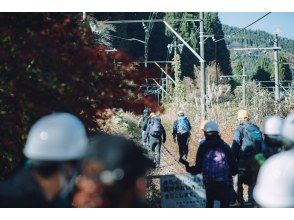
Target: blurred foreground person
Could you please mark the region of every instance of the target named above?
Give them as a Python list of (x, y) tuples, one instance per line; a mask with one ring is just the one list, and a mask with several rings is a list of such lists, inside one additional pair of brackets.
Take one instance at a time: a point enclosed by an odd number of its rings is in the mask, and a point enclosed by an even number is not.
[(283, 119), (281, 117), (277, 116), (270, 116), (265, 120), (264, 127), (264, 143), (263, 152), (265, 157), (267, 158), (283, 150), (283, 146), (281, 134), (282, 130)]
[(294, 207), (294, 145), (294, 113), (290, 113), (286, 118), (282, 127), (282, 135), (283, 141), (286, 147), (291, 149), (287, 151), (281, 152), (271, 157), (264, 163), (259, 172), (256, 186), (254, 189), (254, 198), (259, 205), (263, 207), (278, 207), (283, 208), (290, 207)]
[(263, 143), (262, 134), (258, 126), (250, 122), (249, 115), (247, 111), (242, 109), (238, 111), (237, 116), (239, 124), (234, 134), (232, 146), (232, 151), (238, 165), (238, 175), (234, 179), (234, 188), (236, 192), (237, 200), (237, 206), (244, 207), (243, 188), (243, 184), (248, 185), (248, 201), (252, 206), (255, 205), (255, 202), (252, 195), (253, 193), (253, 189), (255, 185), (258, 172), (259, 166), (256, 162), (256, 157), (259, 161), (259, 157), (262, 157), (262, 149)]
[(90, 148), (86, 158), (82, 163), (81, 174), (77, 181), (76, 192), (74, 196), (73, 205), (75, 207), (147, 207), (144, 198), (146, 194), (146, 183), (145, 174), (147, 169), (153, 167), (153, 162), (142, 154), (140, 147), (135, 143), (122, 137), (104, 134), (95, 138), (91, 141)]
[(230, 200), (231, 196), (232, 180), (232, 176), (237, 174), (237, 165), (230, 148), (228, 144), (223, 141), (219, 135), (219, 129), (217, 124), (213, 121), (209, 121), (205, 123), (204, 128), (205, 139), (201, 142), (197, 153), (196, 164), (196, 170), (203, 174), (203, 179), (206, 191), (206, 208), (212, 208), (214, 204), (214, 200), (219, 200), (221, 204), (221, 207), (229, 207)]
[(28, 160), (28, 167), (24, 169), (8, 180), (4, 182), (0, 182), (0, 207), (71, 207), (71, 194), (74, 187), (75, 179), (77, 172), (75, 168), (76, 161), (85, 155), (88, 140), (84, 126), (80, 120), (71, 114), (65, 113), (55, 113), (42, 118), (35, 123), (30, 130), (26, 144), (24, 148), (24, 154)]

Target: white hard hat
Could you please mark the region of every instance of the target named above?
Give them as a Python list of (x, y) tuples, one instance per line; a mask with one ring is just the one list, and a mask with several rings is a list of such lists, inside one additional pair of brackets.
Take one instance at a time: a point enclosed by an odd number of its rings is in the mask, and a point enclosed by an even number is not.
[(184, 111), (183, 110), (179, 110), (177, 114), (178, 115), (184, 115)]
[(214, 121), (207, 121), (205, 125), (204, 126), (204, 132), (219, 132), (219, 129), (217, 123)]
[(35, 123), (30, 130), (26, 144), (24, 148), (24, 155), (28, 158), (33, 160), (46, 161), (63, 161), (79, 159), (85, 155), (85, 153), (88, 141), (84, 125), (78, 118), (68, 113), (55, 113), (50, 115), (49, 115), (42, 118)]
[(294, 141), (294, 113), (291, 113), (285, 118), (284, 123), (282, 127), (282, 135), (286, 142), (292, 143), (293, 145)]
[(260, 169), (257, 180), (253, 195), (257, 203), (263, 207), (294, 207), (294, 153), (294, 149), (289, 151), (283, 152), (275, 155), (271, 157), (264, 163)]
[(281, 131), (283, 122), (283, 119), (281, 117), (277, 116), (270, 116), (265, 120), (264, 127), (264, 134), (269, 135), (281, 135)]

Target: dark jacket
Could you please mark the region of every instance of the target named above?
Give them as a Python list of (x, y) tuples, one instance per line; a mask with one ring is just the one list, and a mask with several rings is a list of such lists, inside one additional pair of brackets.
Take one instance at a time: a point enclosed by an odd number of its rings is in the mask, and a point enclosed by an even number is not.
[(234, 156), (237, 161), (239, 161), (241, 154), (241, 148), (243, 141), (244, 134), (243, 133), (244, 128), (247, 123), (240, 123), (238, 127), (236, 129), (234, 133), (233, 139), (232, 148), (231, 147)]
[(140, 117), (138, 124), (138, 126), (141, 130), (146, 131), (148, 123), (150, 119), (148, 116), (149, 115), (142, 115), (144, 116)]
[(262, 144), (262, 151), (263, 155), (267, 158), (280, 152), (283, 151), (283, 146), (282, 141), (278, 140), (280, 139), (269, 137), (271, 136), (264, 135), (264, 142)]
[[(147, 141), (148, 136), (152, 136), (150, 133), (150, 131), (152, 123), (151, 124), (152, 120), (151, 118), (148, 122), (147, 128), (146, 130), (146, 134), (147, 134), (145, 138), (145, 141)], [(163, 126), (162, 125), (161, 123), (161, 132), (162, 134), (160, 138), (157, 139), (164, 141), (163, 142), (163, 144), (166, 140), (166, 132)], [(154, 136), (153, 138), (155, 138)]]
[(218, 135), (216, 136), (207, 136), (204, 141), (201, 142), (198, 149), (197, 154), (195, 167), (195, 171), (198, 173), (202, 173), (203, 161), (205, 156), (208, 150), (215, 147), (221, 147), (227, 159), (228, 164), (229, 168), (230, 177), (236, 175), (238, 170), (237, 168), (237, 164), (232, 153), (231, 149), (227, 143), (225, 143)]
[(0, 207), (5, 207), (24, 208), (37, 207), (35, 208), (44, 207), (49, 207), (50, 205), (46, 200), (39, 186), (32, 176), (28, 170), (23, 170), (18, 173), (11, 179), (4, 181), (0, 182)]
[[(173, 133), (172, 131), (173, 138), (176, 138), (178, 131), (177, 132), (178, 123), (178, 119), (176, 119), (173, 124)], [(190, 131), (191, 129), (191, 125), (187, 117), (185, 116), (187, 120), (189, 128)]]
[(25, 169), (20, 171), (14, 176), (12, 178), (5, 181), (0, 181), (0, 207), (5, 208), (64, 208), (71, 207), (72, 198), (68, 197), (63, 198), (59, 197), (52, 201), (47, 201), (41, 189), (38, 184), (33, 177), (28, 169)]

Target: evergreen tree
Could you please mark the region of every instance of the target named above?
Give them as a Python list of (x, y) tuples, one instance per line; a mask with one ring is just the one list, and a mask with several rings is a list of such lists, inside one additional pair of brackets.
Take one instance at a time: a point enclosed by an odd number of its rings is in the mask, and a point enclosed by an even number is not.
[[(272, 59), (265, 57), (261, 57), (263, 58), (260, 58), (255, 67), (255, 73), (252, 78), (253, 79), (259, 81), (274, 81), (275, 79), (275, 74), (274, 63)], [(284, 54), (285, 53), (280, 53), (278, 58), (279, 66), (279, 79), (280, 81), (291, 80), (292, 78), (292, 74), (290, 69), (288, 65), (282, 64), (288, 61), (287, 60)]]
[[(181, 36), (198, 54), (199, 52), (199, 38), (198, 36), (199, 22), (192, 22), (176, 21), (172, 21), (172, 19), (180, 19), (197, 18), (199, 17), (199, 13), (194, 13), (186, 12), (184, 13), (166, 13), (164, 17), (164, 19), (168, 21), (168, 22)], [(183, 76), (188, 76), (192, 78), (194, 78), (194, 73), (193, 68), (194, 64), (199, 64), (199, 62), (197, 58), (185, 47), (184, 47), (182, 52), (181, 54), (182, 66)], [(165, 30), (166, 35), (169, 39), (169, 40), (171, 44), (173, 39), (176, 40), (175, 36), (170, 30), (166, 28), (166, 32)]]
[(283, 64), (287, 62), (287, 60), (284, 53), (279, 53), (278, 61), (279, 63), (279, 71), (280, 79), (281, 81), (288, 80), (292, 80), (292, 73), (290, 67), (289, 69), (289, 65), (285, 64)]
[(183, 82), (180, 77), (182, 72), (181, 71), (181, 62), (179, 54), (175, 54), (175, 55), (173, 59), (172, 65), (174, 70), (175, 76), (175, 82), (176, 82), (174, 90), (174, 96), (177, 102), (181, 100), (185, 100), (185, 88), (183, 84)]
[[(273, 65), (268, 58), (264, 57), (263, 57), (261, 58), (260, 58), (255, 68), (255, 72), (252, 78), (253, 80), (260, 81), (270, 81), (272, 76), (273, 70)], [(262, 82), (262, 85), (267, 86), (274, 86), (274, 83), (268, 82)]]
[[(228, 50), (224, 41), (219, 41), (216, 46), (212, 38), (207, 38), (205, 42), (205, 59), (208, 64), (212, 63), (212, 61), (216, 61), (220, 68), (221, 75), (230, 75), (232, 70), (230, 64), (230, 55)], [(200, 53), (199, 42), (199, 22), (176, 22), (170, 21), (171, 26), (182, 36), (184, 40), (188, 42), (194, 50), (198, 53)], [(222, 38), (224, 34), (222, 30), (222, 26), (220, 22), (218, 17), (218, 13), (204, 13), (204, 29), (205, 35), (214, 35), (216, 40)], [(183, 66), (182, 64), (183, 75), (193, 77), (193, 64), (199, 65), (199, 61), (188, 49), (184, 47), (183, 53), (181, 54), (182, 60)], [(187, 13), (166, 13), (165, 18), (167, 20), (185, 18), (199, 18), (199, 13), (192, 12), (194, 13), (185, 12)], [(169, 37), (173, 37), (173, 33), (166, 29), (166, 35)], [(215, 48), (218, 52), (216, 54)]]

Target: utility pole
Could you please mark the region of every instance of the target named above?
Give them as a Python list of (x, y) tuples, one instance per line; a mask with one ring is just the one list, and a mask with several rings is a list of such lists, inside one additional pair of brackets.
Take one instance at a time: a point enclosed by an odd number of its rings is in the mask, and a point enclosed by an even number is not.
[(176, 39), (175, 38), (173, 44), (168, 44), (167, 46), (169, 54), (173, 53), (172, 52), (172, 49), (174, 49), (174, 57), (177, 53), (177, 49), (178, 49), (180, 54), (182, 53), (183, 48), (183, 44), (178, 44)]
[[(173, 42), (173, 44), (168, 44), (167, 46), (169, 54), (173, 53), (172, 52), (172, 49), (174, 49), (174, 59), (178, 53), (177, 54), (177, 50), (178, 48), (180, 55), (182, 52), (183, 48), (183, 44), (178, 44), (176, 38), (175, 38)], [(175, 78), (175, 85), (176, 85), (178, 81), (177, 80), (180, 76), (176, 77)]]
[(174, 58), (176, 56), (177, 52), (177, 43), (175, 39), (174, 41)]
[(152, 22), (156, 17), (157, 16), (157, 12), (153, 12), (151, 16), (148, 18), (150, 18), (150, 22), (145, 22), (148, 23), (146, 27), (146, 25), (144, 21), (142, 21), (143, 29), (144, 29), (145, 37), (144, 52), (145, 66), (145, 70), (147, 70), (148, 51), (148, 44), (151, 32), (153, 28), (154, 24), (154, 22)]
[[(278, 50), (276, 48), (274, 51), (274, 58), (275, 74), (275, 101), (278, 101), (280, 98), (280, 93), (279, 72), (278, 54)], [(278, 34), (275, 35), (274, 47), (278, 47)]]
[(168, 76), (167, 71), (168, 73), (168, 67), (166, 63), (165, 67), (166, 77), (166, 89), (169, 93), (168, 89), (169, 87)]
[(251, 51), (266, 51), (271, 50), (269, 51), (274, 51), (274, 57), (275, 75), (275, 99), (277, 102), (280, 98), (280, 94), (279, 87), (280, 89), (279, 80), (279, 76), (278, 59), (278, 51), (281, 50), (281, 47), (278, 46), (278, 37), (276, 34), (276, 38), (274, 43), (274, 47), (258, 47), (240, 48), (234, 48), (235, 53), (237, 54), (238, 51), (249, 51), (250, 55), (251, 53)]
[(145, 65), (145, 71), (147, 69), (147, 65), (148, 53), (148, 42), (147, 35), (148, 29), (145, 29), (145, 36), (144, 51), (144, 59), (145, 63), (144, 67)]
[(215, 48), (215, 69), (216, 83), (217, 87), (219, 83), (219, 78), (217, 68), (217, 44), (218, 43), (214, 42)]
[(201, 96), (201, 117), (203, 120), (206, 119), (207, 115), (206, 110), (206, 82), (205, 67), (205, 63), (204, 44), (204, 25), (203, 16), (203, 12), (198, 13), (200, 14), (200, 55), (202, 59), (201, 61), (200, 59), (200, 70), (201, 68), (200, 78), (201, 84), (200, 82)]
[[(175, 38), (174, 42), (174, 46), (173, 44), (174, 50), (174, 61), (173, 59), (175, 65), (175, 60), (177, 53), (177, 43)], [(178, 85), (179, 83), (179, 79), (180, 75), (179, 74), (175, 72), (175, 83), (176, 81), (175, 85)]]
[(243, 71), (242, 80), (243, 78), (242, 83), (243, 97), (243, 107), (246, 107), (246, 103), (247, 105), (246, 100), (246, 79), (247, 75), (246, 74), (246, 70), (244, 66), (243, 67)]

